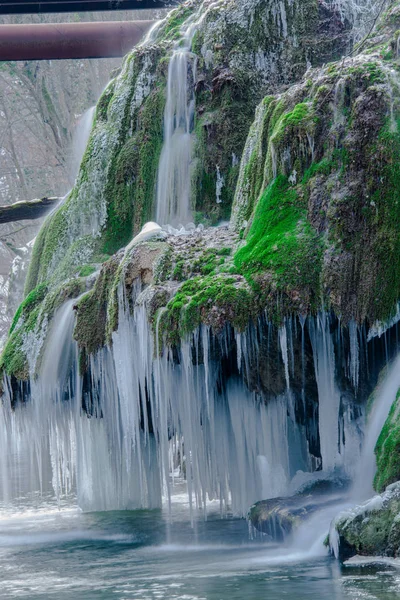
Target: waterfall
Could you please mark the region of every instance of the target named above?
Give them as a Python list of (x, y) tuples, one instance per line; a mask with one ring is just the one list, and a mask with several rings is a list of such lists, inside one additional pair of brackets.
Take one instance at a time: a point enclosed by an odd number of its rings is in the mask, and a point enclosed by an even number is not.
[[(79, 505), (85, 510), (152, 508), (171, 498), (174, 476), (186, 479), (190, 507), (206, 508), (208, 500), (219, 500), (223, 512), (229, 505), (236, 514), (245, 515), (251, 504), (258, 500), (290, 494), (292, 478), (314, 471), (319, 462), (310, 452), (306, 423), (300, 418), (295, 392), (291, 387), (295, 371), (294, 336), (298, 326), (288, 320), (280, 331), (275, 330), (277, 349), (282, 364), (284, 385), (281, 393), (267, 400), (246, 385), (253, 369), (252, 360), (259, 355), (262, 332), (251, 327), (244, 333), (226, 331), (217, 338), (205, 325), (182, 342), (179, 352), (169, 348), (155, 354), (155, 340), (142, 299), (142, 284), (137, 282), (131, 295), (127, 296), (122, 284), (119, 290), (119, 328), (113, 335), (112, 345), (90, 357), (87, 374), (80, 376), (78, 350), (73, 338), (75, 301), (69, 301), (59, 309), (50, 325), (42, 358), (33, 343), (31, 354), (31, 383), (24, 402), (14, 405), (11, 381), (5, 380), (6, 391), (0, 408), (2, 487), (0, 491), (3, 502), (32, 491), (47, 494), (53, 490), (60, 503), (65, 495), (76, 494)], [(360, 442), (353, 420), (342, 421), (348, 455), (333, 442), (338, 435), (340, 416), (333, 383), (335, 367), (327, 318), (321, 316), (317, 325), (310, 318), (308, 328), (312, 339), (320, 405), (319, 422), (323, 471), (349, 466), (354, 458), (352, 449)], [(269, 323), (267, 337), (272, 339), (274, 325)], [(302, 407), (305, 400), (303, 391), (298, 401)], [(232, 356), (232, 343), (237, 350)]]
[(93, 122), (93, 119), (96, 107), (94, 106), (84, 112), (74, 130), (73, 134), (70, 157), (69, 164), (69, 172), (71, 185), (72, 183), (73, 185), (78, 174), (80, 165), (86, 148)]
[(340, 403), (340, 393), (336, 386), (335, 377), (335, 360), (333, 343), (329, 328), (329, 321), (325, 313), (318, 315), (316, 322), (311, 321), (311, 340), (312, 340), (319, 399), (319, 424), (321, 444), (321, 455), (323, 468), (328, 470), (334, 468), (338, 463), (339, 428), (338, 423)]
[(190, 190), (191, 186), (193, 133), (195, 110), (195, 97), (194, 90), (196, 78), (196, 58), (191, 52), (191, 44), (200, 19), (204, 19), (204, 14), (199, 13), (184, 23), (185, 28), (182, 32), (182, 40), (176, 42), (170, 59), (167, 83), (167, 97), (164, 115), (164, 141), (159, 164), (157, 185), (156, 218), (157, 222), (162, 225), (169, 224), (175, 226), (188, 224), (191, 220)]
[[(45, 350), (41, 363), (40, 376), (37, 380), (34, 375), (38, 353), (38, 340), (32, 336), (31, 347), (28, 352), (31, 373), (30, 384), (30, 396), (32, 400), (16, 410), (12, 409), (13, 404), (12, 389), (9, 379), (5, 380), (5, 392), (0, 408), (1, 433), (0, 438), (1, 466), (1, 475), (0, 488), (2, 500), (7, 502), (30, 493), (39, 492), (44, 495), (54, 492), (59, 499), (62, 491), (70, 493), (73, 479), (73, 462), (71, 452), (73, 444), (73, 437), (70, 425), (70, 408), (64, 400), (74, 393), (75, 383), (72, 373), (77, 360), (76, 348), (72, 336), (75, 316), (72, 308), (75, 301), (68, 301), (56, 312), (47, 337)], [(59, 448), (64, 443), (64, 449)]]
[(388, 371), (384, 379), (377, 389), (374, 402), (368, 419), (368, 423), (361, 457), (353, 487), (353, 495), (357, 501), (362, 501), (370, 497), (374, 494), (373, 485), (373, 481), (376, 469), (375, 448), (378, 439), (400, 388), (400, 356), (398, 356), (393, 363), (388, 367)]

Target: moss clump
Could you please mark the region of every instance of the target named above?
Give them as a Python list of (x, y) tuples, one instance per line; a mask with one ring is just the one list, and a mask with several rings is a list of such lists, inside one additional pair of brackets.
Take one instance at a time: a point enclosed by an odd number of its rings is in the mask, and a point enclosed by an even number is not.
[(166, 22), (159, 35), (160, 39), (168, 41), (179, 39), (181, 27), (188, 17), (190, 17), (193, 12), (193, 6), (183, 5), (170, 12)]
[(276, 289), (288, 292), (297, 289), (302, 290), (306, 287), (315, 298), (319, 298), (319, 277), (321, 269), (322, 251), (322, 245), (317, 233), (307, 219), (307, 203), (305, 198), (300, 195), (297, 189), (290, 187), (288, 180), (283, 176), (279, 176), (267, 188), (258, 203), (252, 225), (246, 239), (246, 245), (237, 252), (234, 258), (234, 263), (239, 272), (243, 274), (249, 279), (254, 279), (254, 275), (270, 273)]
[[(364, 218), (368, 219), (368, 223), (374, 234), (374, 241), (373, 248), (379, 268), (373, 292), (374, 304), (374, 314), (381, 319), (389, 318), (400, 296), (400, 237), (399, 233), (400, 213), (400, 119), (394, 123), (389, 120), (380, 131), (376, 145), (370, 151), (376, 162), (371, 164), (370, 182), (371, 188), (371, 203), (364, 212)], [(374, 180), (376, 185), (371, 185)]]
[(400, 417), (399, 413), (400, 409), (400, 390), (396, 399), (392, 406), (388, 417), (378, 439), (375, 449), (377, 464), (377, 470), (374, 481), (374, 487), (376, 491), (381, 492), (390, 484), (400, 480)]
[[(105, 345), (107, 332), (107, 321), (108, 305), (110, 301), (110, 292), (113, 287), (117, 274), (120, 262), (117, 257), (114, 257), (104, 265), (97, 280), (93, 289), (82, 297), (77, 305), (77, 317), (74, 337), (80, 347), (83, 357), (93, 354)], [(85, 363), (85, 359), (81, 362), (81, 366)]]
[(25, 334), (34, 330), (37, 326), (38, 320), (41, 310), (41, 303), (45, 297), (47, 286), (46, 284), (41, 284), (32, 290), (19, 307), (16, 313), (11, 326), (8, 340), (0, 358), (0, 372), (4, 372), (17, 378), (23, 380), (27, 379), (29, 375), (29, 369), (26, 355), (23, 348), (24, 336)]
[(242, 278), (220, 274), (201, 277), (196, 277), (184, 283), (173, 298), (167, 305), (165, 312), (161, 316), (161, 330), (168, 344), (178, 344), (182, 336), (193, 331), (202, 323), (209, 325), (216, 331), (220, 331), (227, 322), (240, 329), (245, 329), (252, 315), (256, 313), (253, 294)]
[[(192, 190), (197, 223), (203, 223), (207, 225), (214, 225), (220, 221), (229, 219), (239, 173), (239, 159), (242, 153), (249, 129), (254, 117), (254, 99), (251, 95), (248, 82), (236, 80), (221, 81), (221, 87), (213, 94), (207, 92), (203, 94), (204, 98), (198, 98), (198, 105), (203, 111), (196, 116), (195, 131), (196, 139), (194, 151), (196, 158), (194, 171), (192, 179)], [(223, 178), (223, 184), (220, 189), (220, 202), (216, 203), (217, 187), (217, 182)], [(203, 113), (204, 104), (209, 108)]]
[(113, 97), (115, 89), (116, 81), (114, 78), (107, 87), (104, 91), (99, 100), (96, 106), (95, 117), (95, 122), (103, 122), (107, 121), (107, 112), (109, 104)]
[(85, 265), (81, 267), (79, 271), (79, 277), (87, 277), (91, 275), (96, 272), (96, 267), (95, 267), (92, 265)]
[(16, 312), (11, 325), (9, 333), (12, 334), (19, 322), (21, 318), (26, 317), (44, 298), (46, 294), (48, 288), (47, 284), (43, 283), (44, 284), (40, 284), (28, 294), (22, 303), (21, 303)]
[(0, 373), (5, 373), (10, 376), (12, 375), (21, 380), (27, 380), (29, 376), (29, 368), (25, 352), (23, 350), (23, 339), (21, 331), (15, 331), (9, 338), (0, 358)]
[(353, 519), (349, 519), (346, 523), (337, 525), (341, 539), (341, 544), (350, 549), (350, 555), (372, 556), (376, 555), (381, 556), (391, 554), (388, 550), (388, 543), (395, 518), (400, 508), (400, 501), (397, 499), (391, 502), (389, 506), (384, 509), (375, 511), (370, 511), (366, 514), (362, 513)]

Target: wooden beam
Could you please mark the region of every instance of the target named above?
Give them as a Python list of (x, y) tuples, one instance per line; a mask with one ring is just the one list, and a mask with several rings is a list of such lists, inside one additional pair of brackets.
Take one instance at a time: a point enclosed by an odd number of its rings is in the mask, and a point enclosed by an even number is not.
[(0, 206), (0, 224), (15, 222), (26, 220), (35, 220), (43, 217), (60, 202), (60, 198), (55, 197), (46, 198), (36, 199), (29, 201), (23, 201), (10, 205), (4, 206)]

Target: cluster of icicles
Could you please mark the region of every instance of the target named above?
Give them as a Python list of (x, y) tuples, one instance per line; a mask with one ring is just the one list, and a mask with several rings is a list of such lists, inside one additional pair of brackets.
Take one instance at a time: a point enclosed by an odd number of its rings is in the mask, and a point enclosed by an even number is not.
[[(13, 411), (10, 382), (6, 381), (6, 390), (0, 410), (0, 470), (3, 501), (33, 490), (44, 493), (52, 487), (59, 500), (65, 494), (76, 492), (79, 505), (86, 510), (124, 509), (157, 506), (170, 497), (174, 475), (186, 476), (190, 505), (204, 507), (208, 499), (220, 499), (222, 509), (230, 505), (235, 513), (244, 514), (255, 500), (288, 494), (291, 479), (299, 470), (309, 472), (322, 466), (324, 470), (351, 469), (360, 446), (359, 425), (348, 415), (340, 415), (340, 395), (335, 383), (335, 364), (333, 340), (327, 317), (323, 315), (305, 322), (288, 321), (279, 332), (280, 351), (287, 379), (287, 392), (267, 402), (248, 389), (244, 381), (249, 375), (248, 357), (257, 355), (257, 327), (251, 327), (244, 333), (236, 333), (238, 371), (224, 379), (220, 360), (215, 360), (217, 343), (220, 358), (229, 353), (227, 334), (217, 338), (204, 326), (182, 343), (178, 358), (167, 348), (157, 356), (154, 338), (144, 305), (137, 305), (132, 314), (122, 285), (119, 294), (119, 329), (113, 336), (112, 344), (90, 359), (90, 382), (79, 376), (78, 350), (73, 338), (75, 316), (72, 300), (62, 306), (54, 317), (48, 336), (38, 379), (31, 378), (29, 402), (18, 404)], [(294, 368), (293, 338), (298, 327), (308, 328), (312, 344), (319, 395), (319, 430), (322, 464), (317, 465), (309, 452), (305, 426), (297, 422), (290, 382)], [(340, 439), (346, 440), (345, 445), (334, 441)]]
[[(281, 329), (278, 337), (286, 381), (286, 391), (268, 402), (247, 387), (249, 372), (248, 356), (257, 354), (257, 327), (236, 334), (237, 371), (227, 378), (221, 371), (221, 360), (215, 361), (215, 344), (219, 345), (217, 355), (224, 360), (230, 352), (225, 333), (216, 339), (206, 327), (202, 327), (181, 344), (178, 358), (171, 349), (155, 349), (155, 340), (143, 305), (136, 305), (133, 315), (128, 307), (137, 299), (127, 299), (122, 286), (119, 292), (119, 329), (113, 336), (112, 344), (90, 358), (87, 378), (80, 376), (78, 350), (73, 338), (74, 318), (73, 301), (67, 302), (54, 317), (46, 341), (39, 377), (34, 378), (35, 365), (33, 360), (28, 401), (14, 407), (10, 380), (5, 380), (3, 401), (0, 405), (0, 497), (7, 502), (32, 491), (43, 494), (53, 490), (59, 500), (66, 494), (76, 493), (79, 505), (86, 510), (123, 509), (160, 506), (163, 498), (170, 499), (174, 476), (185, 476), (191, 506), (204, 507), (208, 499), (219, 499), (223, 511), (229, 504), (235, 513), (244, 514), (255, 500), (288, 494), (291, 481), (298, 471), (310, 472), (322, 468), (327, 471), (340, 468), (350, 472), (359, 452), (362, 425), (343, 409), (335, 377), (335, 351), (327, 315), (303, 321), (288, 321)], [(196, 67), (189, 50), (196, 28), (204, 17), (200, 10), (188, 23), (183, 35), (183, 45), (176, 44), (169, 66), (168, 94), (164, 118), (164, 144), (159, 166), (157, 196), (157, 217), (161, 224), (187, 223), (190, 218), (190, 172), (194, 107), (193, 91)], [(291, 381), (294, 372), (293, 327), (307, 328), (311, 340), (319, 398), (318, 415), (318, 433), (321, 457), (318, 464), (309, 449), (305, 423), (297, 419)], [(358, 333), (355, 327), (350, 329), (349, 378), (356, 389), (358, 383)]]

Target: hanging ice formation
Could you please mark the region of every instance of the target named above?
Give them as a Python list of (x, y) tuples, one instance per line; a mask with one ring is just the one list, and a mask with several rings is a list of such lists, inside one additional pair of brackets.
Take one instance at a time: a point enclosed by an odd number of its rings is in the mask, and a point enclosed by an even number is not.
[[(35, 344), (30, 352), (32, 373), (30, 387), (6, 379), (1, 414), (1, 490), (4, 501), (33, 490), (44, 492), (53, 489), (58, 497), (76, 490), (79, 505), (86, 511), (160, 506), (163, 494), (168, 499), (175, 472), (185, 476), (191, 505), (204, 506), (207, 499), (219, 499), (222, 506), (230, 504), (236, 513), (244, 514), (255, 500), (289, 494), (291, 480), (298, 471), (342, 469), (350, 475), (360, 448), (363, 422), (362, 411), (354, 402), (353, 369), (345, 366), (346, 392), (338, 389), (337, 374), (350, 345), (350, 337), (344, 338), (326, 314), (302, 323), (296, 319), (287, 320), (280, 331), (264, 318), (241, 334), (227, 327), (222, 335), (215, 337), (207, 327), (201, 327), (176, 350), (155, 348), (155, 340), (149, 324), (139, 282), (129, 299), (122, 284), (119, 291), (119, 329), (113, 336), (113, 344), (90, 358), (87, 373), (80, 377), (77, 347), (72, 338), (74, 322), (73, 301), (66, 302), (53, 319), (37, 379), (33, 376), (37, 354)], [(364, 332), (359, 329), (361, 369), (367, 371), (366, 359), (378, 354), (381, 341), (377, 339), (367, 345)]]

